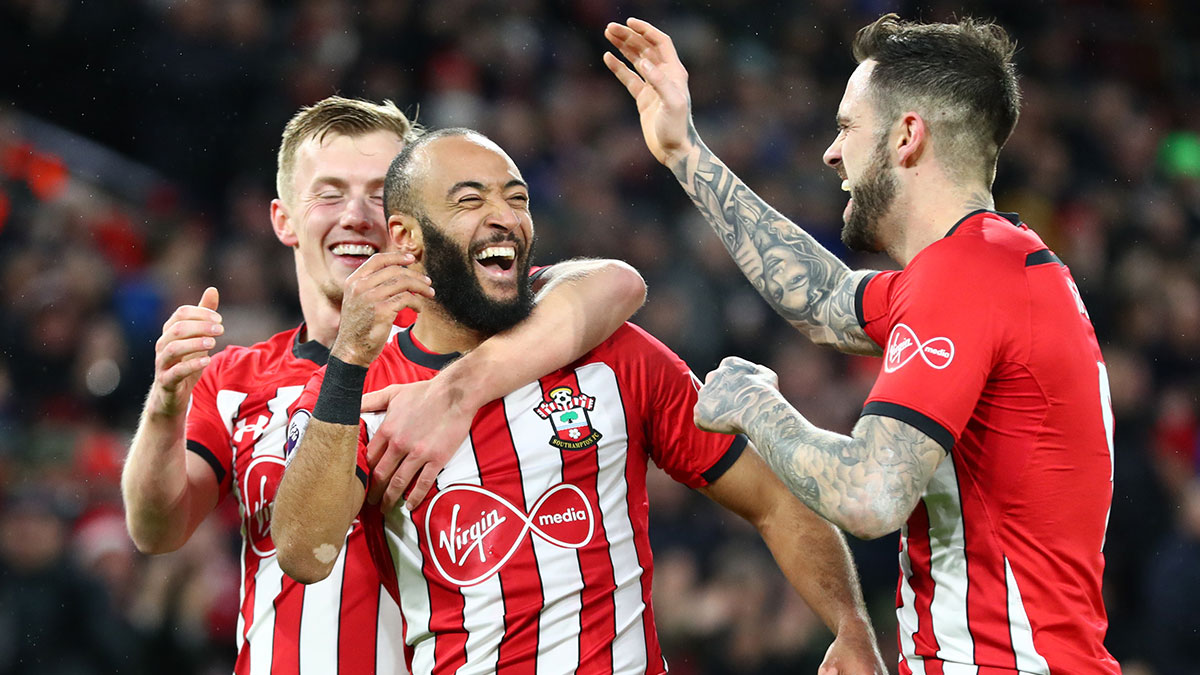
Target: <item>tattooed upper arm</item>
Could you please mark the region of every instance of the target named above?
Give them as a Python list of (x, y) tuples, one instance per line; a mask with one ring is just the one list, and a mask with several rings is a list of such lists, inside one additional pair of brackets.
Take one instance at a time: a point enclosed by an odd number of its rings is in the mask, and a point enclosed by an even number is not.
[(839, 283), (831, 292), (825, 306), (826, 314), (822, 323), (824, 328), (823, 339), (813, 336), (814, 341), (833, 346), (841, 351), (854, 354), (877, 356), (882, 355), (882, 348), (869, 337), (859, 322), (856, 307), (858, 289), (861, 283), (875, 272), (870, 270), (847, 271)]
[(854, 272), (804, 230), (772, 208), (750, 189), (706, 147), (692, 127), (691, 132), (694, 148), (692, 154), (672, 168), (677, 178), (751, 283), (779, 314), (814, 341), (857, 354), (880, 354), (881, 350), (858, 325), (855, 309), (855, 295), (859, 281), (870, 272)]
[(892, 532), (901, 526), (916, 505), (938, 465), (947, 456), (941, 445), (920, 430), (902, 421), (878, 415), (863, 415), (849, 437), (817, 428), (806, 420), (787, 403), (760, 407), (748, 432), (773, 470), (798, 498), (819, 514), (848, 532), (863, 538), (873, 538)]
[(891, 477), (883, 483), (888, 487), (886, 498), (893, 504), (895, 509), (907, 516), (916, 505), (939, 464), (947, 455), (946, 450), (934, 439), (910, 424), (893, 418), (879, 415), (863, 415), (853, 430), (854, 438), (861, 440), (879, 471)]

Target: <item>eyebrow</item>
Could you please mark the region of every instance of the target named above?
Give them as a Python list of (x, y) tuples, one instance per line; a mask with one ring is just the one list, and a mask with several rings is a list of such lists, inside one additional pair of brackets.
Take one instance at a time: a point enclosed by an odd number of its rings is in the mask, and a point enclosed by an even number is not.
[[(460, 181), (456, 183), (447, 191), (447, 196), (451, 195), (464, 188), (471, 188), (485, 191), (486, 187), (482, 182), (467, 180), (469, 181)], [(513, 179), (504, 184), (502, 189), (507, 190), (513, 187), (522, 187), (528, 190), (528, 185), (523, 181), (519, 179)]]
[[(349, 185), (350, 181), (337, 176), (316, 176), (310, 181), (310, 186), (326, 186), (345, 187)], [(373, 186), (382, 185), (385, 181), (383, 176), (369, 180), (367, 183), (368, 186)]]

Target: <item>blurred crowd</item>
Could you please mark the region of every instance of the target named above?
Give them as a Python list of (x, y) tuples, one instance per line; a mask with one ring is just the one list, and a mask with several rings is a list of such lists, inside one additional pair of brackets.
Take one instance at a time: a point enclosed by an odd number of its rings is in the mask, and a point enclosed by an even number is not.
[[(690, 74), (696, 125), (709, 144), (758, 193), (856, 267), (894, 267), (886, 258), (844, 252), (838, 239), (844, 196), (820, 155), (835, 134), (833, 116), (853, 63), (847, 46), (856, 29), (887, 10), (930, 21), (970, 14), (998, 19), (1017, 39), (1025, 102), (1019, 127), (1001, 157), (995, 193), (999, 210), (1019, 212), (1073, 270), (1106, 355), (1116, 417), (1114, 497), (1105, 552), (1109, 648), (1131, 674), (1200, 673), (1200, 58), (1200, 14), (1184, 0), (1015, 0), (1010, 2), (554, 0), (301, 0), (0, 0), (0, 425), (0, 673), (216, 673), (232, 671), (239, 571), (236, 504), (225, 503), (180, 552), (154, 558), (137, 554), (124, 531), (118, 484), (121, 461), (153, 372), (153, 344), (173, 308), (198, 301), (205, 285), (219, 286), (227, 343), (250, 344), (300, 321), (291, 253), (274, 238), (268, 219), (279, 133), (294, 110), (331, 94), (393, 100), (427, 127), (469, 125), (491, 136), (513, 156), (531, 185), (540, 263), (578, 256), (618, 257), (636, 265), (649, 283), (649, 301), (635, 318), (703, 373), (732, 353), (772, 366), (788, 399), (819, 426), (849, 432), (880, 364), (814, 347), (775, 316), (750, 287), (669, 174), (645, 151), (632, 102), (601, 63), (604, 24), (633, 15), (653, 21), (672, 34)], [(791, 592), (752, 529), (656, 472), (651, 485), (657, 617), (673, 672), (686, 674), (814, 672), (830, 637), (818, 618)], [(852, 543), (883, 649), (893, 654), (897, 536)]]

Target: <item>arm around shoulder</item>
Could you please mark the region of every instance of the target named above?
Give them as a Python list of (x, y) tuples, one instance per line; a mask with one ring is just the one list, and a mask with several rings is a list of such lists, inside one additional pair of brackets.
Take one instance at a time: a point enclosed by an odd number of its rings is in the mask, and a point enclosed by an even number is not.
[(515, 327), (493, 336), (443, 370), (429, 382), (392, 388), (387, 401), (370, 394), (372, 410), (385, 405), (389, 412), (370, 443), (369, 454), (373, 470), (370, 500), (389, 508), (399, 501), (412, 484), (408, 497), (409, 507), (416, 507), (430, 490), (439, 471), (466, 437), (471, 420), (482, 406), (575, 361), (604, 341), (642, 306), (647, 288), (639, 273), (626, 263), (617, 260), (581, 259), (562, 262), (542, 270), (536, 279), (538, 299), (531, 315)]

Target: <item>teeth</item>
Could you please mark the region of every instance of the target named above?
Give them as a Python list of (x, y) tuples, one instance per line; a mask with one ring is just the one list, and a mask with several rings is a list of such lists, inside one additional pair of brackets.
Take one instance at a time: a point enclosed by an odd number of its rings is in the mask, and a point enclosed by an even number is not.
[(841, 184), (841, 189), (848, 192), (851, 190), (850, 183), (848, 179), (844, 179)]
[(374, 246), (367, 244), (340, 244), (332, 247), (332, 252), (336, 255), (370, 256), (378, 251)]
[(481, 260), (492, 257), (515, 258), (515, 249), (511, 247), (501, 246), (491, 246), (475, 254), (474, 259)]

